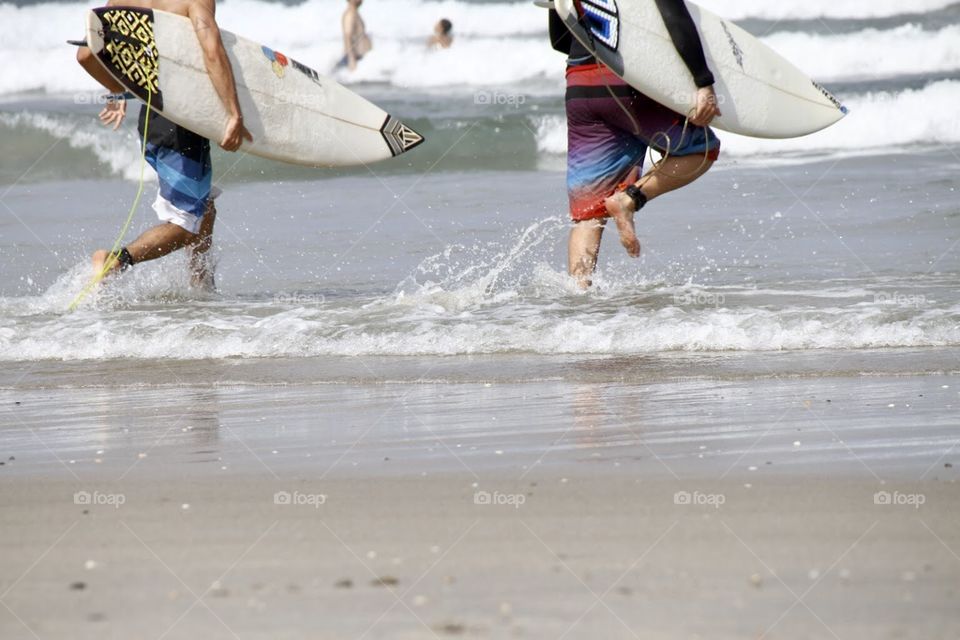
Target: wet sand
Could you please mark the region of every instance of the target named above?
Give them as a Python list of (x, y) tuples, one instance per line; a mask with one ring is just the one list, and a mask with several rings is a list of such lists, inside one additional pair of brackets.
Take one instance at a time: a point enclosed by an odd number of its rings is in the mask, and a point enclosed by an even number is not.
[[(949, 638), (960, 633), (956, 513), (960, 503), (955, 483), (932, 481), (897, 485), (898, 495), (923, 495), (922, 507), (875, 505), (873, 483), (860, 480), (761, 480), (748, 487), (742, 481), (650, 480), (623, 474), (579, 475), (537, 474), (525, 478), (442, 474), (386, 480), (303, 477), (268, 478), (238, 473), (225, 478), (187, 476), (94, 483), (103, 501), (115, 491), (125, 497), (124, 505), (74, 505), (71, 497), (78, 485), (66, 478), (4, 482), (3, 575), (5, 609), (0, 617), (4, 637), (137, 638), (429, 638), (436, 637), (617, 638)], [(298, 504), (274, 504), (277, 491), (288, 491)], [(675, 504), (682, 490), (702, 504)], [(485, 490), (497, 504), (476, 504)]]
[(31, 385), (2, 391), (4, 431), (0, 489), (0, 636), (7, 638), (435, 638), (946, 638), (960, 635), (960, 548), (956, 377), (944, 374), (749, 378), (591, 382), (563, 372), (554, 380), (430, 382), (423, 380), (268, 385), (147, 385), (80, 387)]

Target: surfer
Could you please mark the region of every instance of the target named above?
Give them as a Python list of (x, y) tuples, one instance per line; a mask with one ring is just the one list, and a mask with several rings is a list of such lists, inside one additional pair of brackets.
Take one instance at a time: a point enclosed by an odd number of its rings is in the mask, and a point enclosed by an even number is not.
[[(656, 0), (656, 4), (677, 50), (693, 77), (697, 89), (695, 110), (687, 117), (662, 106), (630, 86), (597, 60), (569, 31), (555, 10), (549, 11), (549, 30), (553, 48), (568, 55), (567, 68), (566, 110), (568, 125), (568, 163), (567, 182), (571, 216), (573, 221), (568, 244), (568, 270), (583, 288), (590, 286), (590, 277), (596, 266), (602, 234), (607, 218), (615, 219), (622, 244), (630, 256), (638, 257), (641, 249), (634, 227), (634, 214), (650, 200), (687, 185), (705, 173), (719, 156), (720, 142), (707, 125), (720, 113), (713, 87), (714, 78), (707, 65), (699, 35), (683, 0)], [(647, 175), (639, 176), (649, 147), (666, 155)]]
[[(198, 286), (213, 288), (213, 275), (205, 257), (211, 246), (216, 210), (213, 203), (220, 190), (213, 186), (209, 140), (183, 128), (155, 113), (150, 113), (146, 146), (146, 159), (159, 175), (159, 191), (153, 207), (162, 223), (148, 230), (112, 256), (107, 250), (97, 250), (91, 259), (96, 273), (102, 273), (109, 259), (109, 272), (122, 271), (136, 263), (156, 259), (182, 248), (189, 250), (193, 283)], [(188, 17), (192, 21), (202, 48), (207, 71), (229, 117), (219, 146), (228, 151), (236, 151), (244, 139), (252, 142), (252, 136), (244, 125), (231, 66), (222, 42), (216, 21), (214, 0), (112, 0), (107, 4), (157, 9)], [(126, 112), (125, 90), (96, 59), (88, 47), (80, 47), (77, 60), (89, 74), (114, 94), (100, 114), (100, 121), (116, 130), (124, 119)], [(143, 139), (147, 114), (145, 104), (140, 111), (138, 129)]]
[(435, 24), (433, 34), (428, 40), (427, 44), (428, 48), (449, 48), (452, 44), (453, 39), (452, 32), (452, 22), (445, 18), (440, 20)]
[(372, 42), (366, 31), (364, 21), (358, 12), (363, 0), (347, 0), (348, 5), (342, 17), (342, 27), (344, 47), (344, 55), (334, 68), (334, 71), (345, 67), (351, 70), (355, 70), (358, 61), (372, 49)]

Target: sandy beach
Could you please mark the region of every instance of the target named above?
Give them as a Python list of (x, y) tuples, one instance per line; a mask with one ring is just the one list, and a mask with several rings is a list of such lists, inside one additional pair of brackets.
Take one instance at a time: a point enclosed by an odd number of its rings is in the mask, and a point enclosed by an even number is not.
[(304, 638), (951, 638), (960, 633), (958, 490), (956, 435), (957, 376), (938, 374), (899, 376), (633, 381), (625, 368), (620, 381), (584, 382), (570, 365), (553, 381), (469, 381), (190, 385), (5, 390), (0, 580), (0, 627), (4, 638)]
[[(534, 473), (522, 479), (501, 473), (405, 475), (384, 480), (286, 473), (275, 479), (259, 473), (190, 473), (113, 481), (86, 475), (80, 485), (72, 479), (4, 480), (3, 637), (142, 638), (430, 638), (434, 637), (619, 638), (950, 638), (960, 633), (956, 515), (960, 500), (955, 482), (941, 479), (891, 484), (899, 496), (922, 497), (923, 505), (876, 505), (874, 481), (729, 477), (725, 480), (688, 478), (676, 481), (620, 474)], [(101, 505), (75, 505), (72, 498), (79, 485), (97, 492)], [(274, 492), (288, 492), (298, 504), (275, 504)], [(117, 507), (106, 501), (120, 494), (126, 502)], [(692, 504), (676, 504), (686, 491)]]

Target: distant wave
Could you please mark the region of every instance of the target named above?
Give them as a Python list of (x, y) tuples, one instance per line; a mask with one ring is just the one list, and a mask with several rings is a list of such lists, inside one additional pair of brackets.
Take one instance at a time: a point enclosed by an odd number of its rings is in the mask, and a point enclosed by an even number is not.
[[(845, 97), (845, 102), (851, 111), (850, 115), (829, 129), (801, 138), (782, 140), (764, 140), (720, 132), (724, 156), (740, 158), (761, 155), (767, 157), (788, 153), (812, 153), (841, 152), (857, 154), (884, 151), (912, 146), (960, 142), (960, 121), (954, 113), (952, 105), (960, 104), (960, 81), (940, 81), (918, 90), (909, 90), (897, 93), (881, 92)], [(565, 120), (561, 117), (544, 117), (540, 122), (537, 138), (538, 147), (542, 153), (566, 153)]]
[(848, 0), (842, 1), (828, 0), (698, 0), (698, 4), (718, 14), (733, 20), (748, 18), (757, 18), (777, 20), (793, 19), (840, 18), (877, 18), (908, 14), (924, 13), (945, 8), (956, 4), (956, 0), (911, 0), (907, 3), (900, 0)]
[[(365, 18), (376, 45), (355, 73), (341, 78), (350, 82), (384, 82), (401, 89), (494, 86), (523, 86), (525, 91), (542, 92), (562, 86), (563, 58), (547, 45), (545, 12), (526, 2), (482, 4), (453, 0), (426, 2), (419, 0), (393, 0), (365, 8)], [(912, 25), (881, 31), (872, 29), (841, 35), (786, 32), (767, 34), (763, 40), (820, 80), (930, 73), (960, 69), (960, 27), (953, 25), (934, 32)], [(95, 90), (97, 86), (74, 61), (74, 50), (64, 40), (80, 37), (87, 4), (41, 4), (20, 8), (0, 3), (0, 19), (6, 28), (0, 51), (10, 59), (29, 60), (30, 64), (8, 64), (0, 78), (0, 95), (39, 90), (52, 94)], [(221, 26), (253, 38), (292, 55), (326, 75), (340, 55), (339, 7), (316, 0), (289, 7), (258, 0), (231, 0), (217, 10)], [(863, 16), (886, 15), (902, 4), (891, 1), (846, 3), (790, 0), (784, 3), (753, 0), (741, 2), (707, 2), (733, 18), (755, 16), (768, 18), (833, 16), (848, 13)], [(427, 51), (423, 43), (435, 20), (446, 16), (454, 22), (455, 46), (445, 51)], [(951, 4), (943, 1), (919, 0), (910, 4), (911, 12), (930, 10)]]

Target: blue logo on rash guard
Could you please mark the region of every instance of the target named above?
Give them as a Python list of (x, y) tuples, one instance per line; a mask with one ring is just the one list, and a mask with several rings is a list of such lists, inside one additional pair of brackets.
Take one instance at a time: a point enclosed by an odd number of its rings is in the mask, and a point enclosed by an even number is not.
[(613, 50), (617, 50), (619, 41), (619, 11), (615, 0), (582, 0), (581, 5), (583, 16), (589, 26), (590, 31), (595, 38)]

